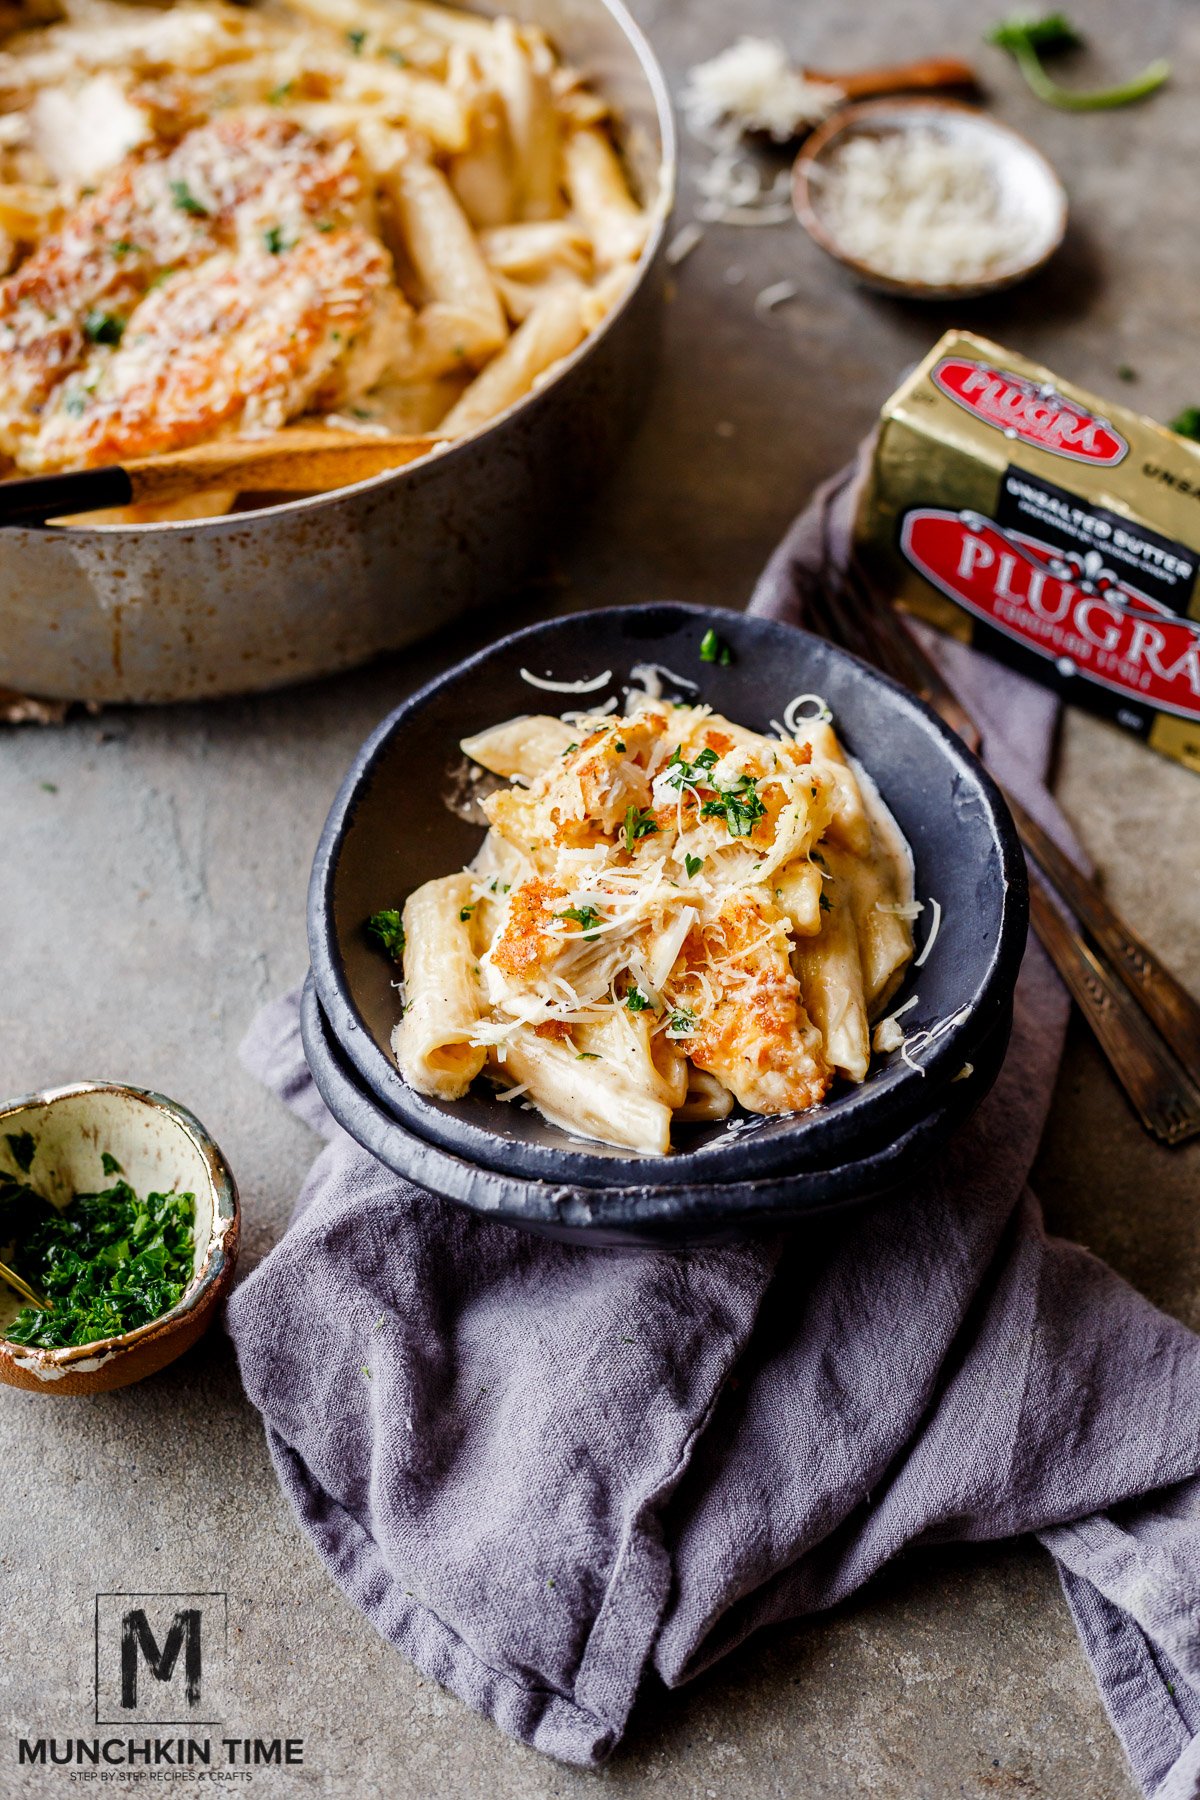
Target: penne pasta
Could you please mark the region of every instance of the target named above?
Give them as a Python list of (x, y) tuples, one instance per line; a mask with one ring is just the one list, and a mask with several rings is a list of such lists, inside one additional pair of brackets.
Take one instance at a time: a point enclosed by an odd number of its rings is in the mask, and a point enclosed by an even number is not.
[(419, 1093), (446, 1100), (460, 1099), (486, 1062), (486, 1050), (474, 1043), (480, 1015), (480, 998), (474, 973), (475, 959), (469, 924), (473, 884), (469, 875), (459, 874), (430, 881), (410, 895), (403, 912), (406, 1004), (393, 1036), (393, 1050), (402, 1075)]
[(636, 259), (645, 243), (649, 228), (648, 217), (634, 202), (612, 144), (598, 128), (590, 127), (571, 132), (565, 147), (565, 177), (574, 212), (586, 228), (593, 243), (598, 266), (603, 269)]
[(573, 739), (573, 727), (561, 720), (547, 715), (534, 715), (511, 720), (461, 741), (463, 753), (490, 772), (506, 778), (517, 778), (527, 782), (549, 769), (567, 750)]
[[(154, 7), (117, 0), (58, 8), (32, 0), (0, 55), (0, 336), (13, 347), (0, 362), (0, 457), (30, 473), (150, 456), (328, 415), (346, 424), (448, 440), (478, 429), (529, 393), (607, 317), (628, 287), (647, 230), (605, 126), (609, 110), (534, 26), (419, 0), (180, 0)], [(111, 246), (111, 256), (81, 255), (83, 243)]]
[(448, 436), (459, 436), (476, 429), (529, 393), (539, 376), (578, 347), (587, 332), (584, 307), (585, 290), (576, 283), (553, 290), (530, 314), (498, 354), (482, 371), (443, 420), (441, 428)]
[(530, 1098), (547, 1119), (572, 1135), (598, 1140), (643, 1154), (662, 1155), (670, 1149), (671, 1106), (640, 1085), (620, 1066), (557, 1040), (537, 1036), (531, 1027), (519, 1028), (505, 1041), (504, 1072), (528, 1088)]

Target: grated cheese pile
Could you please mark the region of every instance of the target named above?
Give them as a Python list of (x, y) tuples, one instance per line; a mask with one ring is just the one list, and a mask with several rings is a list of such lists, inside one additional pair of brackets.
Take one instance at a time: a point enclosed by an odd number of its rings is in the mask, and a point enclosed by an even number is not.
[(841, 89), (830, 83), (810, 80), (791, 66), (783, 46), (777, 42), (746, 36), (713, 58), (692, 68), (681, 100), (690, 128), (700, 134), (724, 122), (732, 122), (740, 132), (762, 132), (784, 144), (805, 128), (824, 120), (845, 97)]
[(853, 135), (812, 171), (818, 214), (842, 251), (889, 277), (941, 286), (987, 278), (1022, 262), (1035, 246), (1033, 221), (1007, 202), (988, 159), (930, 129), (913, 129), (881, 136)]

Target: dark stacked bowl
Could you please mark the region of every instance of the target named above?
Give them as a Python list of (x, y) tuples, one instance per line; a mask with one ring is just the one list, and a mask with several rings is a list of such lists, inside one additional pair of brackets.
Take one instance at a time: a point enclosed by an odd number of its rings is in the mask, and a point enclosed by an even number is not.
[[(811, 1218), (899, 1188), (966, 1118), (991, 1086), (1003, 1059), (1028, 920), (1024, 858), (1003, 800), (979, 763), (927, 707), (860, 661), (795, 628), (725, 612), (667, 604), (572, 615), (514, 634), (440, 678), (399, 707), (364, 744), (341, 788), (318, 845), (309, 892), (310, 979), (301, 1008), (305, 1047), (318, 1088), (342, 1126), (387, 1166), (430, 1190), (507, 1222), (592, 1244), (692, 1243)], [(364, 931), (365, 920), (379, 908), (399, 906), (414, 888), (471, 860), (485, 828), (465, 815), (460, 739), (517, 714), (599, 704), (625, 686), (638, 663), (657, 663), (699, 685), (701, 699), (752, 729), (766, 731), (797, 693), (819, 693), (829, 702), (841, 741), (870, 773), (913, 849), (918, 896), (940, 901), (941, 924), (926, 963), (910, 971), (890, 1010), (917, 994), (902, 1023), (922, 1047), (879, 1057), (861, 1087), (845, 1087), (809, 1113), (682, 1127), (669, 1158), (648, 1158), (570, 1138), (529, 1109), (499, 1102), (483, 1080), (456, 1104), (427, 1099), (403, 1083), (388, 1045), (400, 1011), (394, 971)], [(581, 698), (539, 692), (522, 678), (521, 668), (562, 681), (585, 680), (611, 670), (611, 681)], [(698, 647), (711, 627), (732, 650), (729, 665), (702, 663)]]

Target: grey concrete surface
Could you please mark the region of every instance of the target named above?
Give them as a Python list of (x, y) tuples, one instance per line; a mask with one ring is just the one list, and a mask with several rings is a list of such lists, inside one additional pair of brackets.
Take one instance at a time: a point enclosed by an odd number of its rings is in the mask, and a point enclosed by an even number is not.
[[(292, 1525), (222, 1335), (216, 1333), (179, 1365), (138, 1389), (85, 1402), (1, 1391), (0, 1796), (62, 1793), (68, 1772), (17, 1769), (15, 1735), (92, 1733), (93, 1598), (98, 1591), (227, 1591), (231, 1615), (227, 1734), (305, 1738), (305, 1768), (261, 1773), (254, 1785), (273, 1794), (585, 1800), (591, 1795), (912, 1800), (1042, 1795), (1048, 1800), (1127, 1800), (1133, 1793), (1045, 1556), (1026, 1543), (912, 1555), (835, 1615), (764, 1636), (681, 1694), (647, 1693), (627, 1745), (600, 1777), (564, 1770), (510, 1744), (393, 1653), (340, 1597)], [(713, 230), (680, 270), (665, 365), (646, 426), (620, 475), (548, 576), (506, 610), (376, 668), (302, 691), (198, 709), (108, 715), (0, 738), (0, 1094), (98, 1074), (155, 1085), (196, 1109), (226, 1147), (243, 1187), (248, 1267), (278, 1240), (314, 1141), (238, 1069), (234, 1049), (254, 1009), (304, 971), (303, 894), (312, 847), (334, 788), (359, 740), (404, 691), (501, 625), (558, 606), (668, 595), (741, 604), (770, 546), (815, 481), (845, 458), (900, 372), (951, 319), (858, 292), (795, 231)], [(1051, 153), (1071, 187), (1074, 220), (1066, 251), (1037, 283), (962, 317), (1103, 393), (1116, 393), (1119, 363), (1138, 371), (1123, 395), (1160, 417), (1200, 398), (1194, 353), (1200, 259), (1179, 183), (1200, 149), (1200, 18), (1192, 7), (1089, 5), (1086, 22), (1138, 61), (1170, 43), (1180, 72), (1174, 87), (1137, 112), (1074, 118), (1041, 110), (978, 37), (999, 7), (988, 0), (862, 0), (838, 9), (780, 1), (641, 0), (635, 5), (674, 77), (742, 29), (782, 33), (812, 65), (851, 66), (928, 48), (979, 54), (999, 110)], [(1053, 1228), (1087, 1243), (1159, 1304), (1200, 1327), (1200, 1147), (1169, 1155), (1142, 1136), (1081, 1027), (1073, 1032), (1036, 1178)], [(1200, 989), (1200, 781), (1091, 719), (1069, 719), (1058, 791), (1127, 917)], [(787, 276), (801, 293), (769, 326), (754, 318), (753, 294)]]

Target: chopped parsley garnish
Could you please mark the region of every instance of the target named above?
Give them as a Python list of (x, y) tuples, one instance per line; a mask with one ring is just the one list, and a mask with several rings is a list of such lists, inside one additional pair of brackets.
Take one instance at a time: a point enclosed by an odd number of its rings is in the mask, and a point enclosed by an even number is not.
[(403, 52), (395, 48), (389, 48), (384, 51), (385, 58), (399, 67), (404, 67), (408, 66), (408, 59)]
[(702, 779), (719, 761), (718, 752), (709, 746), (699, 752), (694, 761), (690, 762), (683, 756), (681, 746), (677, 746), (667, 766), (666, 779), (669, 785), (681, 790), (686, 787), (694, 788), (702, 783)]
[[(29, 1131), (6, 1134), (6, 1140), (14, 1160), (22, 1173), (29, 1173), (36, 1150), (36, 1141)], [(7, 1179), (0, 1175), (0, 1183)]]
[(121, 316), (104, 310), (94, 309), (85, 314), (82, 327), (85, 336), (91, 343), (113, 346), (119, 346), (125, 329), (125, 321)]
[(102, 1166), (103, 1172), (106, 1176), (123, 1175), (123, 1169), (118, 1160), (107, 1151), (102, 1154)]
[(623, 833), (627, 852), (632, 854), (637, 841), (644, 837), (658, 832), (659, 827), (651, 812), (645, 809), (640, 809), (631, 803), (626, 810), (623, 827)]
[(128, 255), (140, 252), (141, 247), (132, 241), (124, 239), (118, 239), (111, 246), (111, 254), (118, 260)]
[(1169, 428), (1177, 434), (1191, 439), (1200, 440), (1200, 406), (1189, 406), (1181, 411), (1172, 421)]
[(366, 930), (395, 961), (400, 962), (405, 946), (405, 934), (399, 909), (385, 909), (373, 913), (366, 922)]
[(1038, 19), (1021, 13), (999, 23), (987, 35), (986, 41), (1012, 54), (1031, 92), (1046, 103), (1066, 110), (1085, 111), (1118, 107), (1142, 99), (1162, 85), (1170, 74), (1170, 63), (1160, 58), (1123, 83), (1089, 91), (1064, 87), (1047, 73), (1042, 58), (1083, 46), (1085, 38), (1063, 12), (1054, 12)]
[(694, 877), (703, 865), (705, 858), (701, 856), (694, 856), (690, 854), (685, 854), (685, 869), (689, 878)]
[(626, 751), (626, 746), (625, 742), (621, 740), (616, 740), (614, 746), (615, 750), (620, 754), (624, 754)]
[(463, 906), (460, 910), (459, 918), (461, 923), (469, 921), (475, 909), (475, 903), (471, 903)]
[(278, 225), (273, 225), (263, 232), (263, 243), (268, 252), (273, 255), (277, 255), (292, 247), (291, 242), (285, 235), (282, 227)]
[(695, 1014), (693, 1009), (687, 1006), (680, 1006), (671, 1016), (668, 1026), (668, 1035), (683, 1035), (693, 1031), (695, 1022)]
[(295, 86), (294, 80), (287, 80), (276, 87), (268, 94), (269, 103), (277, 105), (281, 104), (293, 93)]
[(319, 233), (324, 234), (332, 233), (335, 229), (335, 224), (331, 221), (319, 221), (316, 228)]
[(732, 653), (730, 648), (711, 627), (705, 634), (700, 644), (700, 660), (707, 663), (714, 663), (728, 667), (732, 661)]
[(166, 267), (157, 273), (151, 280), (148, 286), (148, 291), (152, 291), (162, 286), (171, 279), (177, 271), (175, 267)]
[(1118, 378), (1124, 382), (1133, 382), (1137, 380), (1137, 371), (1134, 367), (1127, 363), (1121, 363), (1117, 365), (1116, 372)]
[(166, 1314), (179, 1302), (193, 1276), (195, 1201), (193, 1193), (149, 1193), (143, 1200), (124, 1179), (102, 1192), (78, 1194), (60, 1211), (29, 1187), (0, 1176), (0, 1238), (15, 1244), (9, 1259), (17, 1272), (49, 1303), (50, 1311), (24, 1306), (4, 1334), (10, 1342), (44, 1349), (87, 1344), (130, 1332)]
[(209, 215), (209, 209), (192, 193), (185, 180), (175, 179), (170, 182), (171, 199), (176, 208), (193, 217), (206, 219)]
[(585, 937), (594, 931), (594, 927), (600, 922), (601, 916), (600, 911), (592, 905), (586, 904), (581, 907), (570, 907), (554, 916), (560, 919), (568, 919), (578, 923)]
[(599, 1053), (579, 1052), (577, 1055), (577, 1060), (599, 1060)]
[(564, 758), (579, 750), (580, 746), (577, 742), (571, 742), (562, 753)]
[(625, 1001), (626, 1008), (632, 1012), (639, 1013), (647, 1009), (651, 1003), (648, 998), (639, 987), (634, 987), (627, 995)]
[(354, 29), (346, 31), (346, 40), (354, 54), (361, 54), (368, 34), (364, 29)]
[(83, 414), (87, 401), (86, 392), (76, 390), (67, 394), (63, 402), (63, 410), (68, 416), (78, 418)]
[(742, 775), (732, 787), (719, 790), (716, 798), (706, 800), (701, 807), (701, 818), (724, 818), (730, 837), (750, 836), (756, 822), (765, 815), (765, 808), (757, 793), (753, 776)]

